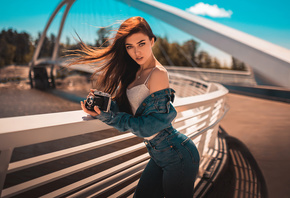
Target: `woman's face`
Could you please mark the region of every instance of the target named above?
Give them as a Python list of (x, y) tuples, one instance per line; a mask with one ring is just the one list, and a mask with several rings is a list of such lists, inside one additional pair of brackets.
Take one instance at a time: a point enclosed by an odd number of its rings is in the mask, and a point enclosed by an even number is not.
[(125, 42), (125, 46), (128, 53), (132, 59), (140, 65), (144, 65), (147, 61), (150, 61), (150, 59), (152, 56), (152, 48), (154, 44), (154, 38), (153, 38), (150, 40), (148, 36), (145, 34), (140, 32), (131, 35), (126, 38)]

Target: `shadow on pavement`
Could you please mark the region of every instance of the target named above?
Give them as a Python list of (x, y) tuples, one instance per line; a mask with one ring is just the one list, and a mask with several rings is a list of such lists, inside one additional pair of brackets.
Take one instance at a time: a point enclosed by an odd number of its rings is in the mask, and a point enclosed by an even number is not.
[(263, 175), (256, 161), (246, 145), (234, 137), (230, 136), (226, 133), (222, 127), (220, 127), (219, 134), (225, 138), (228, 148), (228, 159), (226, 164), (221, 172), (219, 176), (213, 184), (212, 188), (208, 191), (205, 197), (214, 198), (246, 198), (251, 197), (256, 198), (268, 198), (268, 193), (266, 183)]

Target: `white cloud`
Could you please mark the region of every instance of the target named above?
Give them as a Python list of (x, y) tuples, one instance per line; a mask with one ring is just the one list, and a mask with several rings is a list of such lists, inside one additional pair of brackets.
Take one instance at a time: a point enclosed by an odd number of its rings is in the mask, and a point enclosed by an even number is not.
[(224, 8), (220, 8), (215, 4), (216, 5), (211, 5), (200, 2), (195, 5), (188, 8), (186, 10), (193, 13), (197, 15), (207, 15), (213, 17), (226, 18), (230, 18), (233, 13), (231, 10), (226, 11)]

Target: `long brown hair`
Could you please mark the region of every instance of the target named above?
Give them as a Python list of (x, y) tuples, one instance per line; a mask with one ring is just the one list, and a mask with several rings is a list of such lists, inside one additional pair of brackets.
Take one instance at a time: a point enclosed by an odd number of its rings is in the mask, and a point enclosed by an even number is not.
[(129, 84), (133, 82), (135, 78), (137, 72), (140, 67), (129, 55), (126, 50), (125, 45), (125, 41), (127, 37), (135, 33), (141, 32), (147, 35), (151, 41), (152, 37), (156, 42), (156, 38), (151, 29), (149, 25), (144, 18), (138, 16), (136, 17), (132, 17), (126, 20), (122, 23), (117, 31), (112, 43), (107, 47), (98, 49), (90, 47), (81, 41), (80, 46), (81, 50), (75, 50), (73, 55), (78, 57), (72, 59), (68, 66), (78, 64), (99, 64), (96, 70), (92, 76), (92, 80), (96, 81), (96, 89), (108, 93), (112, 95), (112, 99), (116, 101), (119, 107), (120, 111), (126, 112), (132, 114), (131, 107), (126, 94), (126, 90)]

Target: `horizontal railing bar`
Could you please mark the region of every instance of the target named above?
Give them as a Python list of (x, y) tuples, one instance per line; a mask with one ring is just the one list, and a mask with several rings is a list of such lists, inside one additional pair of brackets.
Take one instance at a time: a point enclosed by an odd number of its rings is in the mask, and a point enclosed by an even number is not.
[(120, 197), (127, 193), (127, 192), (132, 190), (132, 189), (136, 188), (137, 185), (139, 181), (139, 179), (135, 181), (129, 185), (128, 185), (124, 188), (114, 194), (111, 195), (107, 198), (113, 198)]
[(9, 164), (8, 173), (10, 173), (38, 165), (66, 157), (98, 148), (104, 146), (112, 144), (116, 142), (125, 140), (136, 137), (131, 133), (125, 133), (127, 134), (120, 135), (94, 142), (83, 145), (70, 148), (59, 151), (54, 152), (31, 158), (15, 162)]
[[(200, 160), (199, 168), (202, 168), (207, 166), (210, 161), (211, 158), (212, 160), (213, 149), (209, 149), (209, 150), (206, 156), (202, 156), (202, 158), (204, 159)], [(206, 158), (207, 158), (207, 160), (203, 160)]]
[(114, 189), (115, 186), (120, 185), (135, 177), (139, 175), (143, 172), (143, 170), (148, 162), (147, 160), (146, 165), (145, 163), (138, 172), (129, 173), (127, 176), (128, 177), (121, 180), (116, 182), (117, 183), (112, 183), (112, 185), (108, 187), (101, 190), (100, 192), (96, 193), (95, 193), (91, 196), (93, 197), (97, 196), (96, 197), (100, 196), (107, 191), (109, 191), (113, 189)]
[(224, 112), (221, 117), (217, 120), (211, 125), (201, 130), (194, 134), (193, 134), (192, 138), (202, 134), (203, 133), (216, 125), (221, 121), (229, 109), (229, 108), (226, 104), (224, 107)]
[[(90, 196), (91, 197), (96, 196), (111, 188), (117, 184), (121, 183), (122, 182), (128, 177), (133, 177), (141, 172), (142, 172), (149, 160), (147, 160), (128, 169), (119, 173), (100, 182), (92, 185), (76, 193), (69, 196), (68, 197), (68, 198), (81, 197), (86, 197)], [(92, 194), (90, 193), (93, 192), (98, 192), (94, 194)]]
[(178, 112), (181, 112), (188, 109), (192, 109), (197, 108), (201, 106), (204, 106), (212, 104), (216, 101), (224, 97), (224, 93), (223, 93), (219, 91), (215, 93), (202, 94), (204, 95), (202, 95), (192, 96), (184, 98), (180, 98), (173, 103)]
[(220, 112), (218, 111), (214, 113), (210, 119), (210, 121), (209, 125), (210, 125), (216, 121), (214, 120), (219, 118), (217, 118)]
[(199, 116), (200, 115), (208, 112), (209, 110), (210, 112), (211, 107), (207, 107), (206, 109), (193, 113), (194, 114), (183, 115), (183, 112), (180, 112), (177, 118), (175, 118), (174, 122), (176, 123), (187, 119), (195, 116)]
[(202, 80), (196, 79), (198, 78), (193, 78), (189, 76), (185, 75), (179, 73), (169, 72), (170, 77), (176, 77), (174, 78), (179, 80), (180, 79), (189, 81), (194, 82), (196, 82), (202, 85), (205, 85), (207, 86), (211, 83), (206, 82)]
[[(4, 150), (8, 148), (13, 148), (25, 146), (65, 138), (103, 130), (111, 129), (114, 128), (98, 120), (91, 117), (86, 114), (81, 110), (64, 112), (57, 113), (53, 113), (37, 115), (23, 116), (19, 117), (3, 118), (0, 119), (0, 150)], [(17, 119), (17, 125), (14, 124)]]
[[(197, 133), (198, 130), (201, 130), (205, 125), (206, 127), (206, 122), (203, 122), (198, 125), (196, 124), (198, 126), (192, 126), (189, 128), (181, 130), (177, 130), (180, 131), (182, 133), (188, 134), (189, 133)], [(178, 129), (177, 127), (176, 129)], [(193, 128), (195, 129), (192, 129)]]
[(216, 106), (215, 106), (212, 112), (214, 114), (221, 109), (222, 105), (220, 104)]
[[(198, 145), (201, 139), (201, 136), (198, 136), (195, 138), (191, 140), (196, 144), (196, 147), (198, 147)], [(187, 136), (188, 136), (188, 135), (187, 134)]]
[(56, 180), (73, 174), (97, 165), (119, 157), (127, 154), (141, 149), (145, 147), (143, 142), (138, 144), (121, 150), (120, 150), (95, 159), (84, 162), (52, 173), (32, 180), (13, 186), (4, 190), (3, 191), (3, 197), (13, 196), (20, 193), (24, 192), (37, 187), (48, 183)]
[(223, 102), (223, 99), (220, 99), (219, 101), (218, 99), (214, 106), (215, 107), (219, 105)]
[(100, 181), (108, 177), (124, 170), (150, 158), (149, 154), (147, 153), (146, 153), (120, 164), (101, 172), (71, 184), (52, 192), (41, 197), (42, 198), (49, 198), (54, 197), (54, 198), (63, 196), (80, 189), (84, 188), (84, 187)]
[(245, 71), (235, 70), (228, 70), (216, 69), (196, 68), (181, 66), (167, 66), (166, 69), (170, 72), (172, 71), (170, 70), (181, 71), (190, 71), (195, 72), (195, 71), (199, 72), (212, 73), (220, 73), (232, 75), (247, 75), (245, 76), (251, 75), (251, 71), (249, 70)]
[(200, 135), (218, 124), (219, 122), (225, 115), (229, 109), (229, 107), (228, 106), (224, 106), (224, 110), (225, 109), (221, 117), (215, 121), (215, 122), (211, 124), (207, 127), (199, 131), (198, 130), (200, 129), (197, 129), (192, 132), (187, 132), (184, 134), (191, 138), (193, 139), (194, 138)]
[(194, 120), (194, 118), (189, 119), (185, 121), (182, 122), (184, 123), (181, 127), (175, 128), (179, 131), (181, 131), (192, 126), (202, 122), (206, 120), (207, 118), (208, 120), (209, 115), (207, 114), (197, 120)]

